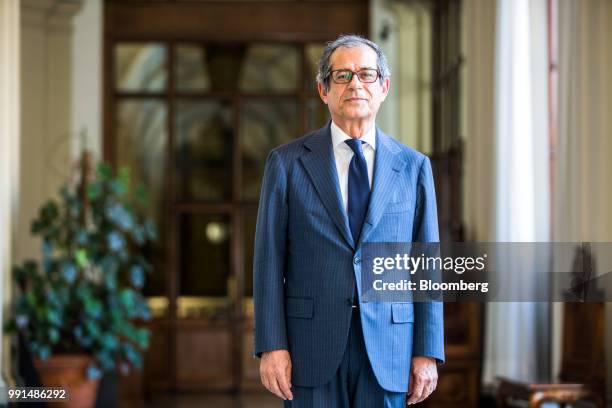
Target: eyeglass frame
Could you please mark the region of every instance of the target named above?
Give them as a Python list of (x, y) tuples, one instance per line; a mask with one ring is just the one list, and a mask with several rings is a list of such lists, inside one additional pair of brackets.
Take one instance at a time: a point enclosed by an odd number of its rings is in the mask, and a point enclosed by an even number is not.
[[(356, 76), (361, 83), (374, 83), (381, 78), (381, 74), (379, 68), (364, 68), (357, 71), (353, 71), (349, 69), (338, 69), (329, 71), (327, 78), (331, 78), (334, 83), (343, 85), (352, 82), (353, 77)], [(351, 72), (351, 78), (346, 82), (337, 82), (333, 77), (333, 72), (346, 71)], [(376, 71), (377, 74), (375, 79), (370, 82), (364, 81), (363, 82), (359, 76), (359, 72), (366, 71)]]

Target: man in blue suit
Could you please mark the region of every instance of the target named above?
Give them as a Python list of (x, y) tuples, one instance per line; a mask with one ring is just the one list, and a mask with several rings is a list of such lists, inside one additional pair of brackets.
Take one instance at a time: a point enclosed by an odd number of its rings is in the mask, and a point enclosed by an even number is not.
[(342, 36), (327, 45), (319, 63), (318, 88), (321, 98), (328, 106), (332, 120), (325, 127), (271, 151), (267, 159), (257, 220), (254, 263), (255, 355), (261, 357), (260, 372), (263, 386), (284, 400), (285, 407), (401, 407), (424, 400), (435, 390), (437, 382), (437, 364), (444, 361), (442, 304), (438, 302), (361, 302), (361, 251), (364, 242), (437, 242), (439, 238), (435, 194), (430, 162), (426, 156), (392, 139), (375, 126), (375, 117), (388, 92), (390, 72), (383, 51), (373, 42), (358, 36)]

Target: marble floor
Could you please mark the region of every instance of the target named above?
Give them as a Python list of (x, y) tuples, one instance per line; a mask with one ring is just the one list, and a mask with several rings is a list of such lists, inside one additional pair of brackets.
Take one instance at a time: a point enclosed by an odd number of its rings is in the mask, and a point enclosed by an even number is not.
[(282, 401), (278, 398), (272, 395), (257, 393), (244, 393), (240, 395), (227, 394), (223, 393), (208, 393), (204, 394), (194, 393), (183, 393), (179, 394), (166, 394), (152, 395), (146, 400), (136, 402), (121, 404), (121, 408), (282, 408)]

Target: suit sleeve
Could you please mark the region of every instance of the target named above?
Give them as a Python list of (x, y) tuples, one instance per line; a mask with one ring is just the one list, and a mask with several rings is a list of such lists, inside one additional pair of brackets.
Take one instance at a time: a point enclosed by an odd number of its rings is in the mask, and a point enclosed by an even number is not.
[[(440, 363), (444, 362), (444, 337), (443, 314), (443, 302), (427, 301), (429, 302), (414, 302), (415, 318), (413, 352), (413, 356), (424, 356), (436, 358)], [(413, 242), (422, 243), (439, 242), (436, 199), (433, 176), (429, 158), (425, 157), (420, 167), (417, 189), (417, 201), (413, 226)]]
[(281, 349), (288, 349), (285, 320), (284, 301), (284, 275), (287, 234), (288, 205), (287, 200), (287, 175), (280, 157), (277, 152), (273, 151), (268, 156), (266, 163), (262, 186), (257, 218), (254, 251), (253, 280), (254, 314), (254, 356), (261, 357), (262, 352)]

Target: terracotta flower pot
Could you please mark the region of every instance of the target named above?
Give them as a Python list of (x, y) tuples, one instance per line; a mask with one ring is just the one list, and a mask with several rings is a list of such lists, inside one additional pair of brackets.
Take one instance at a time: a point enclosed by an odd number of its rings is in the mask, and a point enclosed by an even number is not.
[(88, 379), (86, 373), (87, 368), (93, 360), (90, 356), (82, 354), (58, 354), (50, 357), (46, 360), (34, 359), (34, 365), (38, 372), (43, 387), (59, 387), (68, 389), (68, 400), (56, 403), (48, 403), (48, 406), (53, 407), (93, 408), (95, 404), (99, 380)]

